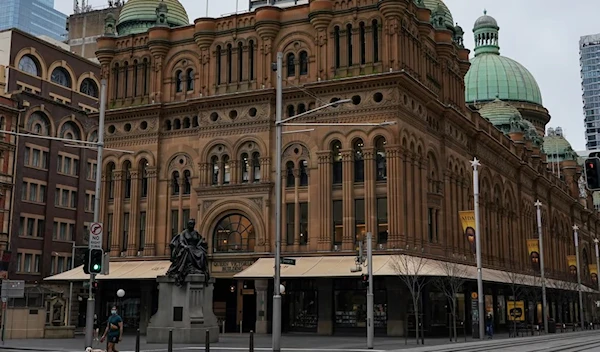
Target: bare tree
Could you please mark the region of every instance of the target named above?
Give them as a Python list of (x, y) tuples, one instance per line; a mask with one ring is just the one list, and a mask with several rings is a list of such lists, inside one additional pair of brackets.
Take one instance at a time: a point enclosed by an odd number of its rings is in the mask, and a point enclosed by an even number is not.
[[(540, 299), (541, 295), (541, 277), (538, 272), (534, 271), (527, 277), (525, 284), (525, 293), (528, 298), (533, 301), (534, 307), (533, 311), (531, 315), (531, 322), (532, 328), (539, 323), (539, 320), (536, 320), (538, 303)], [(543, 316), (547, 312), (542, 312)], [(542, 320), (542, 322), (544, 318), (542, 315)]]
[(444, 276), (437, 277), (434, 281), (434, 283), (446, 297), (449, 302), (450, 306), (452, 320), (451, 324), (454, 341), (457, 342), (456, 309), (457, 307), (456, 296), (462, 289), (467, 277), (467, 267), (464, 265), (456, 263), (443, 261), (444, 262), (438, 262), (439, 269), (443, 272)]
[[(525, 289), (524, 285), (526, 280), (524, 275), (517, 273), (513, 271), (503, 271), (503, 275), (507, 283), (509, 284), (514, 304), (521, 299), (523, 295)], [(515, 338), (517, 335), (517, 322), (516, 317), (511, 315), (513, 323), (513, 329)], [(522, 312), (523, 315), (526, 312)]]
[(410, 292), (415, 313), (415, 325), (417, 344), (419, 339), (419, 304), (422, 291), (427, 283), (427, 281), (423, 274), (427, 274), (427, 267), (428, 259), (418, 256), (412, 256), (401, 254), (393, 256), (390, 265), (391, 269), (396, 273), (402, 282), (404, 282)]

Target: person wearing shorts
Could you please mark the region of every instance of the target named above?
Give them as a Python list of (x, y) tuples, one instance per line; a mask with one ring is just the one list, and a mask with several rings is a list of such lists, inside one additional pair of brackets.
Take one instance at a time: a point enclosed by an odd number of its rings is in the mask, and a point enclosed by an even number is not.
[(114, 305), (111, 310), (111, 315), (108, 320), (106, 329), (102, 337), (101, 342), (107, 339), (107, 352), (118, 352), (115, 345), (122, 341), (123, 331), (123, 321), (121, 317), (117, 313), (117, 309)]

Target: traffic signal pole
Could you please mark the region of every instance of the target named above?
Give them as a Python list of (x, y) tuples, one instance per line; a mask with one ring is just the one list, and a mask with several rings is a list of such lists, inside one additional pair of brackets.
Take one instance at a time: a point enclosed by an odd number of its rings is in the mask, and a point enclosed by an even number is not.
[[(104, 141), (104, 129), (106, 102), (107, 99), (106, 94), (107, 80), (102, 78), (101, 82), (99, 116), (98, 134), (97, 155), (97, 165), (95, 185), (94, 206), (94, 222), (96, 223), (100, 222), (100, 199), (102, 172), (102, 165)], [(91, 347), (93, 340), (93, 328), (95, 309), (95, 300), (93, 294), (93, 283), (95, 279), (95, 274), (90, 274), (89, 283), (89, 293), (87, 302), (85, 336), (85, 344), (84, 348)], [(91, 256), (91, 251), (87, 254)]]
[(372, 237), (372, 233), (368, 231), (366, 236), (367, 246), (367, 260), (368, 278), (367, 301), (367, 349), (373, 349), (374, 331), (374, 293), (373, 270)]

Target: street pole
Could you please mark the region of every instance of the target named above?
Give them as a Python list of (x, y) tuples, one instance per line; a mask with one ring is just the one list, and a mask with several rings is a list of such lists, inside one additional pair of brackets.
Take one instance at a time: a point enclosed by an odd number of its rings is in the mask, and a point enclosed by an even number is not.
[[(71, 313), (73, 301), (72, 297), (73, 295), (73, 280), (70, 280), (69, 285), (69, 303), (67, 309), (67, 326), (71, 326)], [(72, 244), (71, 263), (70, 270), (74, 270), (75, 252), (76, 247), (75, 245), (76, 241), (73, 241)]]
[(546, 310), (547, 306), (546, 288), (545, 275), (544, 258), (543, 241), (542, 233), (541, 212), (542, 203), (538, 199), (534, 204), (537, 209), (537, 222), (538, 228), (540, 263), (540, 270), (542, 289), (542, 310), (544, 329), (544, 333), (548, 333), (548, 322)]
[(282, 178), (281, 164), (282, 152), (282, 129), (283, 127), (281, 123), (282, 117), (282, 67), (283, 53), (277, 52), (276, 74), (277, 78), (276, 83), (276, 117), (275, 132), (276, 136), (275, 156), (276, 160), (275, 201), (275, 216), (276, 220), (275, 231), (276, 236), (275, 241), (275, 274), (274, 281), (272, 338), (272, 350), (275, 352), (280, 352), (281, 328), (281, 304), (280, 281), (281, 243), (281, 239), (282, 235), (281, 230), (282, 184), (281, 186)]
[(581, 271), (579, 254), (578, 231), (578, 226), (574, 224), (573, 229), (574, 233), (574, 237), (576, 256), (577, 274), (578, 288), (579, 300), (580, 322), (582, 330), (585, 329), (584, 317), (583, 306), (583, 300), (581, 280)]
[(599, 242), (600, 242), (598, 238), (594, 238), (595, 248), (596, 258), (596, 262), (597, 268), (596, 266), (597, 274), (597, 282), (598, 286), (597, 288), (600, 293), (600, 278), (598, 278), (598, 270), (600, 270), (600, 266), (599, 247)]
[[(104, 133), (104, 126), (106, 102), (106, 89), (107, 83), (106, 79), (102, 79), (101, 84), (99, 115), (98, 134), (97, 155), (97, 165), (95, 185), (94, 206), (94, 222), (99, 222), (100, 218), (100, 197), (102, 173), (102, 164)], [(90, 274), (89, 285), (89, 294), (87, 302), (86, 317), (85, 340), (85, 344), (84, 348), (91, 347), (93, 340), (93, 329), (95, 305), (95, 301), (92, 289), (95, 276), (94, 274)]]
[(478, 167), (482, 165), (476, 157), (471, 161), (471, 165), (473, 168), (473, 182), (474, 200), (475, 230), (476, 252), (477, 277), (478, 295), (478, 306), (479, 328), (479, 338), (484, 340), (485, 332), (484, 299), (482, 271), (481, 244), (479, 209), (479, 190)]
[(367, 349), (373, 349), (374, 331), (374, 296), (373, 291), (374, 287), (373, 276), (373, 268), (372, 237), (372, 233), (368, 231), (366, 235), (367, 247), (367, 259), (368, 279), (367, 302)]

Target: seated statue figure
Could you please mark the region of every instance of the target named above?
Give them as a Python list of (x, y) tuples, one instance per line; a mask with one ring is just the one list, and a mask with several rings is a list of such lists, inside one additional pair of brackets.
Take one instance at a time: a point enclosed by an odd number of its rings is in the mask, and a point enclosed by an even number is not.
[(169, 245), (171, 250), (171, 265), (167, 272), (167, 276), (174, 279), (177, 286), (182, 286), (188, 274), (203, 274), (207, 281), (209, 277), (207, 257), (208, 245), (204, 238), (194, 229), (196, 223), (194, 219), (189, 219), (186, 229), (174, 237)]

